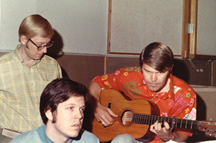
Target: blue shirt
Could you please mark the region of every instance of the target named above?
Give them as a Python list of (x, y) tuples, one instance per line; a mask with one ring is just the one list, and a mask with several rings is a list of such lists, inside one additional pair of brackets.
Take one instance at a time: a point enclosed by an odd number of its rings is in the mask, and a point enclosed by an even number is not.
[[(46, 133), (46, 127), (47, 126), (43, 125), (30, 131), (24, 133), (20, 135), (13, 139), (10, 143), (54, 143), (53, 141), (49, 139)], [(99, 141), (97, 137), (93, 134), (87, 131), (83, 130), (81, 130), (80, 134), (80, 138), (75, 138), (70, 140), (69, 143), (99, 143)]]

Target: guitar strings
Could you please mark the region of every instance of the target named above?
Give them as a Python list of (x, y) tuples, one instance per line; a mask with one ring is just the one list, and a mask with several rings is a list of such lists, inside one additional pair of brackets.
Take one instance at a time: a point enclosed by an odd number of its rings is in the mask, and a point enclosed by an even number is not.
[(174, 121), (175, 125), (174, 127), (178, 128), (193, 129), (199, 129), (199, 121), (188, 120), (184, 119), (172, 118), (168, 117), (164, 117), (160, 116), (152, 115), (138, 114), (137, 113), (133, 114), (132, 124), (133, 123), (142, 124), (146, 124), (150, 125), (157, 121), (158, 119), (158, 121), (163, 123), (164, 121), (169, 122), (167, 123), (171, 126)]

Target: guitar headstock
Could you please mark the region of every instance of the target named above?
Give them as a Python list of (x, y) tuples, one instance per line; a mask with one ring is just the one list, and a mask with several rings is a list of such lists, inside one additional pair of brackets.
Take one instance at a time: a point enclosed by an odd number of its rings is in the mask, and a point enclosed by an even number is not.
[(206, 136), (215, 137), (216, 137), (216, 121), (200, 121), (199, 124), (199, 129), (200, 131), (204, 131)]

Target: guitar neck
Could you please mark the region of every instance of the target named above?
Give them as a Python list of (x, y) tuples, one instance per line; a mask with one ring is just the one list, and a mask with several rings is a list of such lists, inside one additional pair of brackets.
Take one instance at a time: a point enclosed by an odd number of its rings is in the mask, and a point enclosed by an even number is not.
[(151, 125), (157, 121), (162, 122), (166, 121), (171, 126), (169, 127), (176, 128), (193, 129), (198, 129), (199, 131), (199, 123), (200, 125), (199, 121), (189, 120), (183, 119), (179, 119), (174, 117), (170, 118), (171, 117), (165, 117), (153, 115), (149, 115), (141, 114), (134, 113), (133, 116), (132, 122), (138, 124), (144, 124)]

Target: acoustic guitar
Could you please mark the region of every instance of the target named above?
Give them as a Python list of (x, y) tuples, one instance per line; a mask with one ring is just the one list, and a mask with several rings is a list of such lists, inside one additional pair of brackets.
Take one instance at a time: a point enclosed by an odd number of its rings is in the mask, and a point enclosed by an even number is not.
[(94, 117), (92, 124), (92, 132), (98, 137), (101, 142), (106, 142), (111, 140), (115, 137), (120, 134), (128, 134), (132, 136), (137, 139), (153, 139), (154, 137), (153, 133), (149, 131), (149, 126), (155, 122), (155, 121), (164, 122), (164, 121), (168, 122), (171, 127), (175, 128), (190, 129), (203, 131), (207, 132), (207, 135), (216, 137), (216, 122), (210, 121), (197, 121), (184, 119), (180, 119), (173, 117), (172, 118), (153, 115), (151, 114), (157, 114), (157, 109), (153, 106), (145, 99), (137, 99), (131, 100), (127, 99), (119, 91), (111, 89), (106, 89), (101, 92), (100, 99), (100, 103), (105, 106), (110, 108), (114, 113), (118, 115), (118, 117), (114, 118), (114, 122), (111, 126), (105, 127), (99, 122)]

